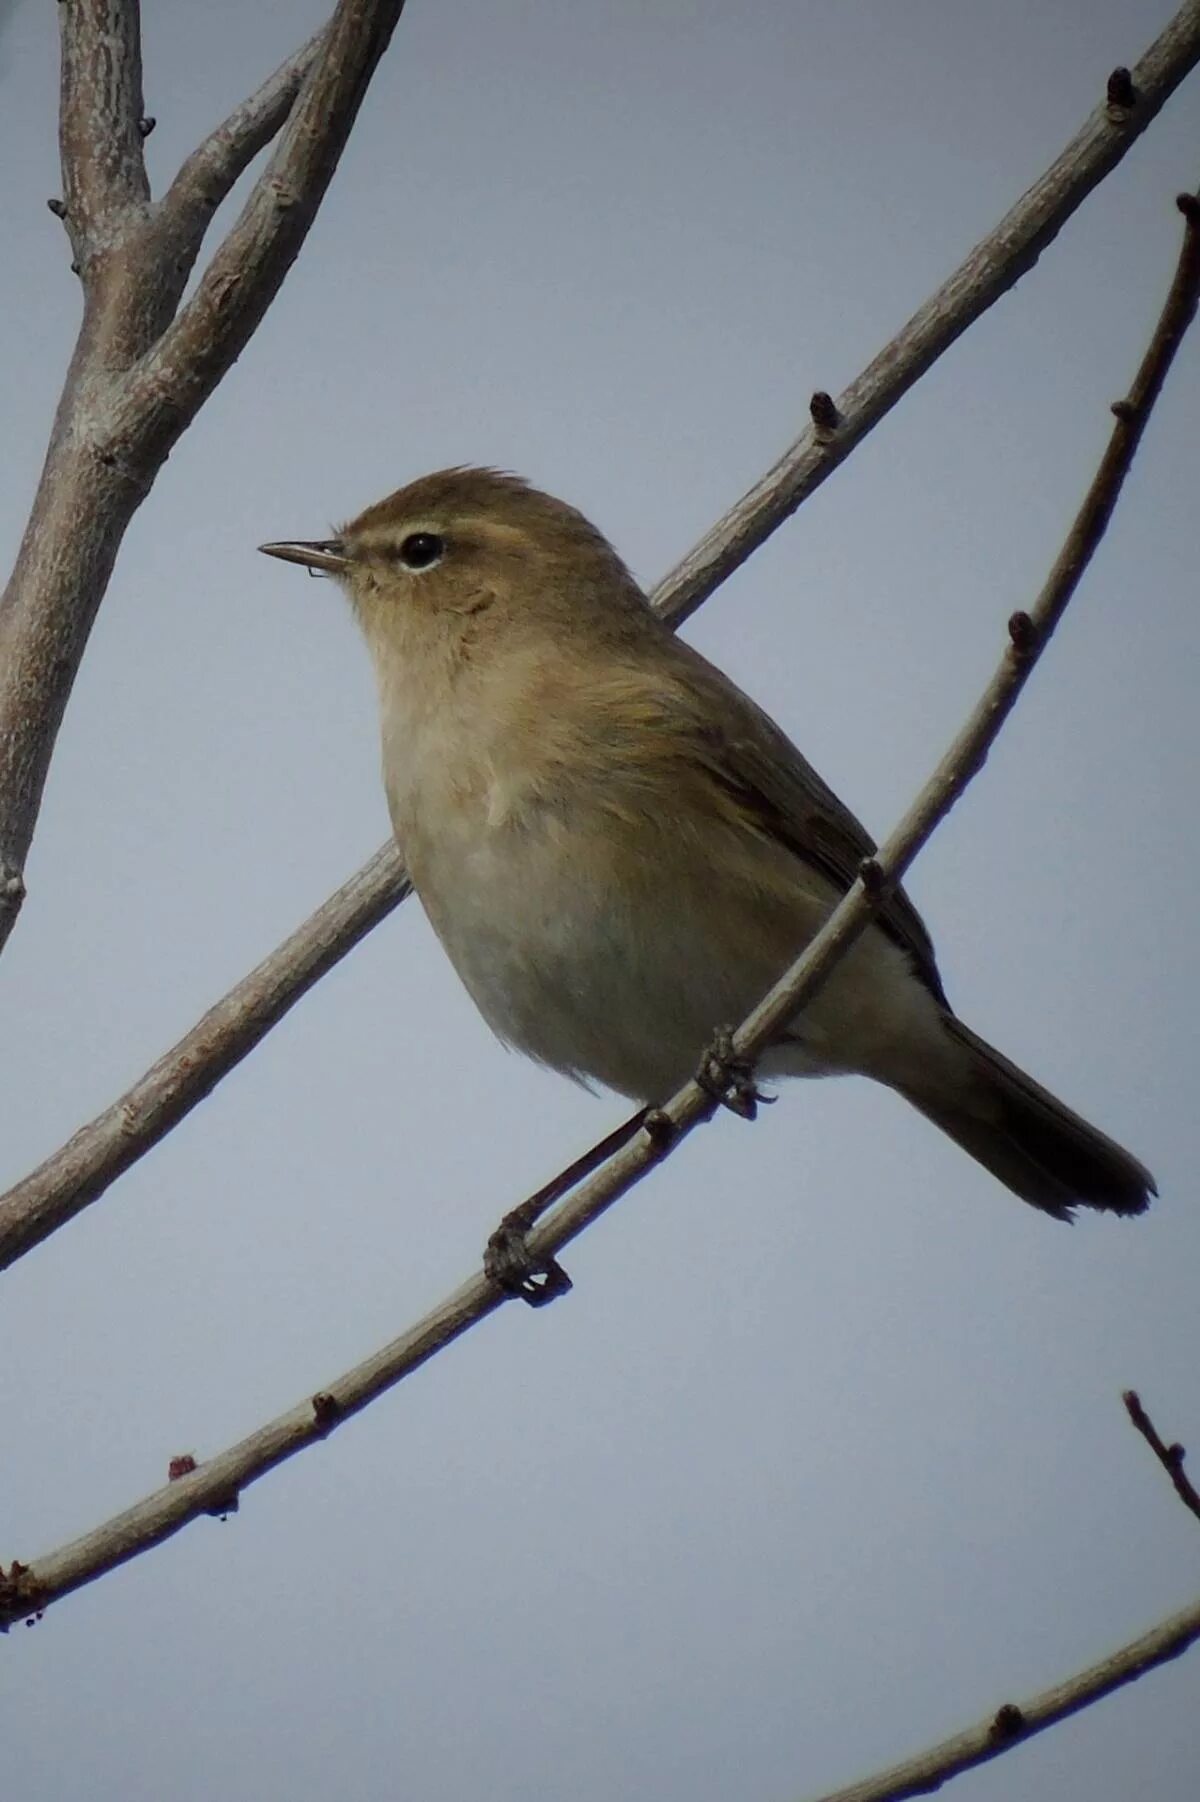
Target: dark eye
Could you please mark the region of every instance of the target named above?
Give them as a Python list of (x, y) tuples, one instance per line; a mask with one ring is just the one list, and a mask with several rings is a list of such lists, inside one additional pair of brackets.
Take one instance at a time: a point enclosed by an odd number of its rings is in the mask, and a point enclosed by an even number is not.
[(445, 540), (438, 535), (428, 532), (418, 532), (408, 535), (402, 542), (400, 548), (400, 560), (409, 569), (422, 570), (431, 566), (441, 558), (445, 551)]

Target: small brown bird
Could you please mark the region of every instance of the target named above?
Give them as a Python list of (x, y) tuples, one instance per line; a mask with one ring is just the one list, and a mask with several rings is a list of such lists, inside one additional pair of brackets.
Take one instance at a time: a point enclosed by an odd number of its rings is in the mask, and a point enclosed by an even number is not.
[[(741, 1020), (813, 936), (875, 846), (781, 730), (731, 681), (662, 623), (609, 543), (578, 511), (509, 475), (464, 467), (426, 476), (366, 510), (330, 541), (265, 544), (263, 551), (338, 578), (371, 649), (380, 699), (384, 779), (394, 830), (431, 923), (484, 1018), (503, 1041), (578, 1079), (592, 1079), (647, 1104), (661, 1103), (694, 1072), (719, 1023)], [(861, 1073), (896, 1090), (1025, 1201), (1062, 1220), (1076, 1203), (1121, 1214), (1141, 1213), (1155, 1187), (1146, 1168), (980, 1039), (949, 1009), (926, 928), (905, 892), (897, 891), (815, 998), (760, 1060), (764, 1076)]]

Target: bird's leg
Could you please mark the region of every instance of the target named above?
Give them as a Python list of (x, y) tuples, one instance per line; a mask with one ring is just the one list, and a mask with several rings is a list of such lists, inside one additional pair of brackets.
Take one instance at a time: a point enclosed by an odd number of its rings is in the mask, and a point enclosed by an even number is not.
[(700, 1087), (721, 1105), (743, 1118), (752, 1122), (756, 1117), (758, 1104), (771, 1105), (776, 1098), (763, 1093), (755, 1083), (753, 1063), (736, 1052), (731, 1028), (719, 1027), (705, 1051), (696, 1074), (696, 1080)]
[(542, 1306), (571, 1289), (571, 1279), (555, 1259), (534, 1261), (527, 1247), (527, 1234), (544, 1213), (584, 1178), (593, 1173), (609, 1156), (626, 1144), (646, 1121), (648, 1110), (643, 1108), (604, 1137), (521, 1204), (506, 1214), (489, 1238), (484, 1257), (485, 1275), (508, 1293), (519, 1296), (532, 1306)]

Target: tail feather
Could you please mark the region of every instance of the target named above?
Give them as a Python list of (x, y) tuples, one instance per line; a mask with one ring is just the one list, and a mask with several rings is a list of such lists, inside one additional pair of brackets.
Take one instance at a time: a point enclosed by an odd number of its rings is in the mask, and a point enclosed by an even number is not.
[(951, 1091), (941, 1084), (936, 1092), (905, 1087), (906, 1098), (1019, 1197), (1058, 1219), (1070, 1221), (1073, 1206), (1080, 1205), (1128, 1216), (1142, 1214), (1157, 1191), (1152, 1175), (1137, 1159), (1073, 1112), (951, 1014), (944, 1020), (949, 1035), (963, 1050), (967, 1081)]

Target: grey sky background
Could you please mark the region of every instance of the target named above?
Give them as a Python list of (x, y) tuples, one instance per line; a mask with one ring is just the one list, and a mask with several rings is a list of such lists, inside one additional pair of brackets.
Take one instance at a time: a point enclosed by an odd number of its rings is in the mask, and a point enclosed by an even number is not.
[[(1150, 1162), (1163, 1197), (1148, 1219), (1055, 1225), (1023, 1207), (900, 1102), (864, 1083), (793, 1084), (753, 1128), (722, 1118), (570, 1251), (575, 1294), (542, 1315), (511, 1307), (335, 1436), (252, 1489), (234, 1520), (202, 1523), (0, 1644), (0, 1723), (8, 1794), (22, 1802), (518, 1798), (802, 1798), (864, 1773), (1084, 1665), (1195, 1595), (1200, 1537), (1122, 1414), (1118, 1391), (1136, 1384), (1166, 1432), (1200, 1444), (1195, 1061), (1196, 516), (1200, 339), (1178, 362), (1101, 555), (986, 771), (912, 874), (953, 1001), (972, 1024)], [(29, 875), (31, 897), (1, 970), (3, 1177), (15, 1179), (122, 1088), (386, 837), (370, 673), (336, 589), (255, 556), (262, 539), (313, 535), (422, 471), (464, 460), (514, 467), (588, 511), (651, 583), (800, 431), (813, 387), (842, 388), (1069, 139), (1117, 62), (1132, 62), (1174, 11), (1168, 0), (868, 4), (412, 0), (308, 245), (259, 335), (172, 458), (130, 532), (62, 733)], [(493, 1043), (411, 902), (324, 982), (186, 1124), (84, 1216), (4, 1276), (0, 1320), (0, 1559), (34, 1557), (156, 1486), (172, 1454), (215, 1452), (391, 1337), (468, 1272), (498, 1214), (621, 1115)], [(768, 708), (876, 833), (892, 825), (991, 671), (1008, 613), (1033, 597), (1088, 478), (1167, 285), (1179, 239), (1173, 194), (1200, 178), (1200, 89), (1195, 78), (1041, 260), (687, 630)], [(56, 191), (54, 9), (9, 7), (0, 41), (6, 444), (0, 531), (15, 552), (79, 311), (64, 235), (43, 204)], [(1200, 1754), (1199, 1653), (958, 1784), (962, 1802), (1191, 1802)], [(323, 4), (165, 0), (144, 10), (155, 182), (325, 14)]]

